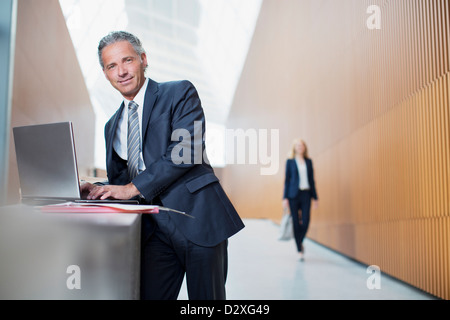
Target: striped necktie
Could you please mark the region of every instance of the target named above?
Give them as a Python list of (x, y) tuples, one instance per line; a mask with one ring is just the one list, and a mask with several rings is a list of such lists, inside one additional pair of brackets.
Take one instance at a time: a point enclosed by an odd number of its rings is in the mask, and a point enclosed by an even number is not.
[(131, 181), (139, 174), (139, 166), (141, 147), (140, 139), (139, 118), (137, 110), (139, 106), (133, 101), (130, 101), (128, 108), (128, 137), (127, 141), (128, 161), (128, 172)]

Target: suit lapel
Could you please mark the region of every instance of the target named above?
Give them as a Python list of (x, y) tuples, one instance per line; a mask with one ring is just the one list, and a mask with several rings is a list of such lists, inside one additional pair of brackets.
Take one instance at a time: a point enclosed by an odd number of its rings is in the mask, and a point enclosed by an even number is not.
[(312, 172), (312, 161), (309, 159), (305, 159), (306, 163), (307, 169), (308, 180), (310, 180)]
[(294, 172), (296, 176), (299, 176), (299, 169), (297, 165), (297, 161), (295, 159), (295, 158), (290, 161), (292, 161), (291, 164)]
[[(146, 135), (146, 133), (153, 109), (158, 97), (158, 83), (150, 79), (149, 80), (149, 84), (148, 84), (145, 96), (144, 103), (143, 115), (142, 124), (142, 135), (143, 139), (144, 141)], [(145, 144), (143, 140), (143, 147)]]
[(117, 131), (118, 122), (123, 112), (124, 106), (124, 105), (123, 101), (120, 107), (112, 118), (111, 125), (108, 130), (107, 134), (105, 135), (106, 141), (106, 150), (109, 150), (108, 157), (107, 161), (111, 161), (112, 157), (113, 147), (113, 143), (115, 135)]

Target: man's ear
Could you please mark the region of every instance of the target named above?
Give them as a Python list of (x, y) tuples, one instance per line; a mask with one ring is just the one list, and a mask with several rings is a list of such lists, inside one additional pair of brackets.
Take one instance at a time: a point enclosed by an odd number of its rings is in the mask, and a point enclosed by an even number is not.
[(142, 53), (141, 56), (141, 60), (144, 68), (145, 70), (148, 66), (148, 62), (147, 58), (146, 53)]

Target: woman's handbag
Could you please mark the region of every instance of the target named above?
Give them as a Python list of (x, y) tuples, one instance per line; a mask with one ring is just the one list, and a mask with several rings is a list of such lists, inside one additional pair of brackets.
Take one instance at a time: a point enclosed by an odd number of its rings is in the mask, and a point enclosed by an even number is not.
[(292, 217), (290, 213), (288, 208), (284, 208), (283, 215), (280, 226), (280, 231), (278, 240), (283, 241), (288, 241), (292, 239), (293, 237), (293, 228)]

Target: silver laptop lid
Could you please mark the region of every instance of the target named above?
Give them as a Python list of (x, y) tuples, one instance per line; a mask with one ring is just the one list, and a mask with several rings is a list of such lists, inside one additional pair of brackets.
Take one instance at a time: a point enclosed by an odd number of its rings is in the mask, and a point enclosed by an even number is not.
[(80, 190), (73, 131), (73, 127), (71, 122), (57, 123), (19, 127), (13, 128), (16, 154), (20, 183), (22, 199), (80, 199)]

